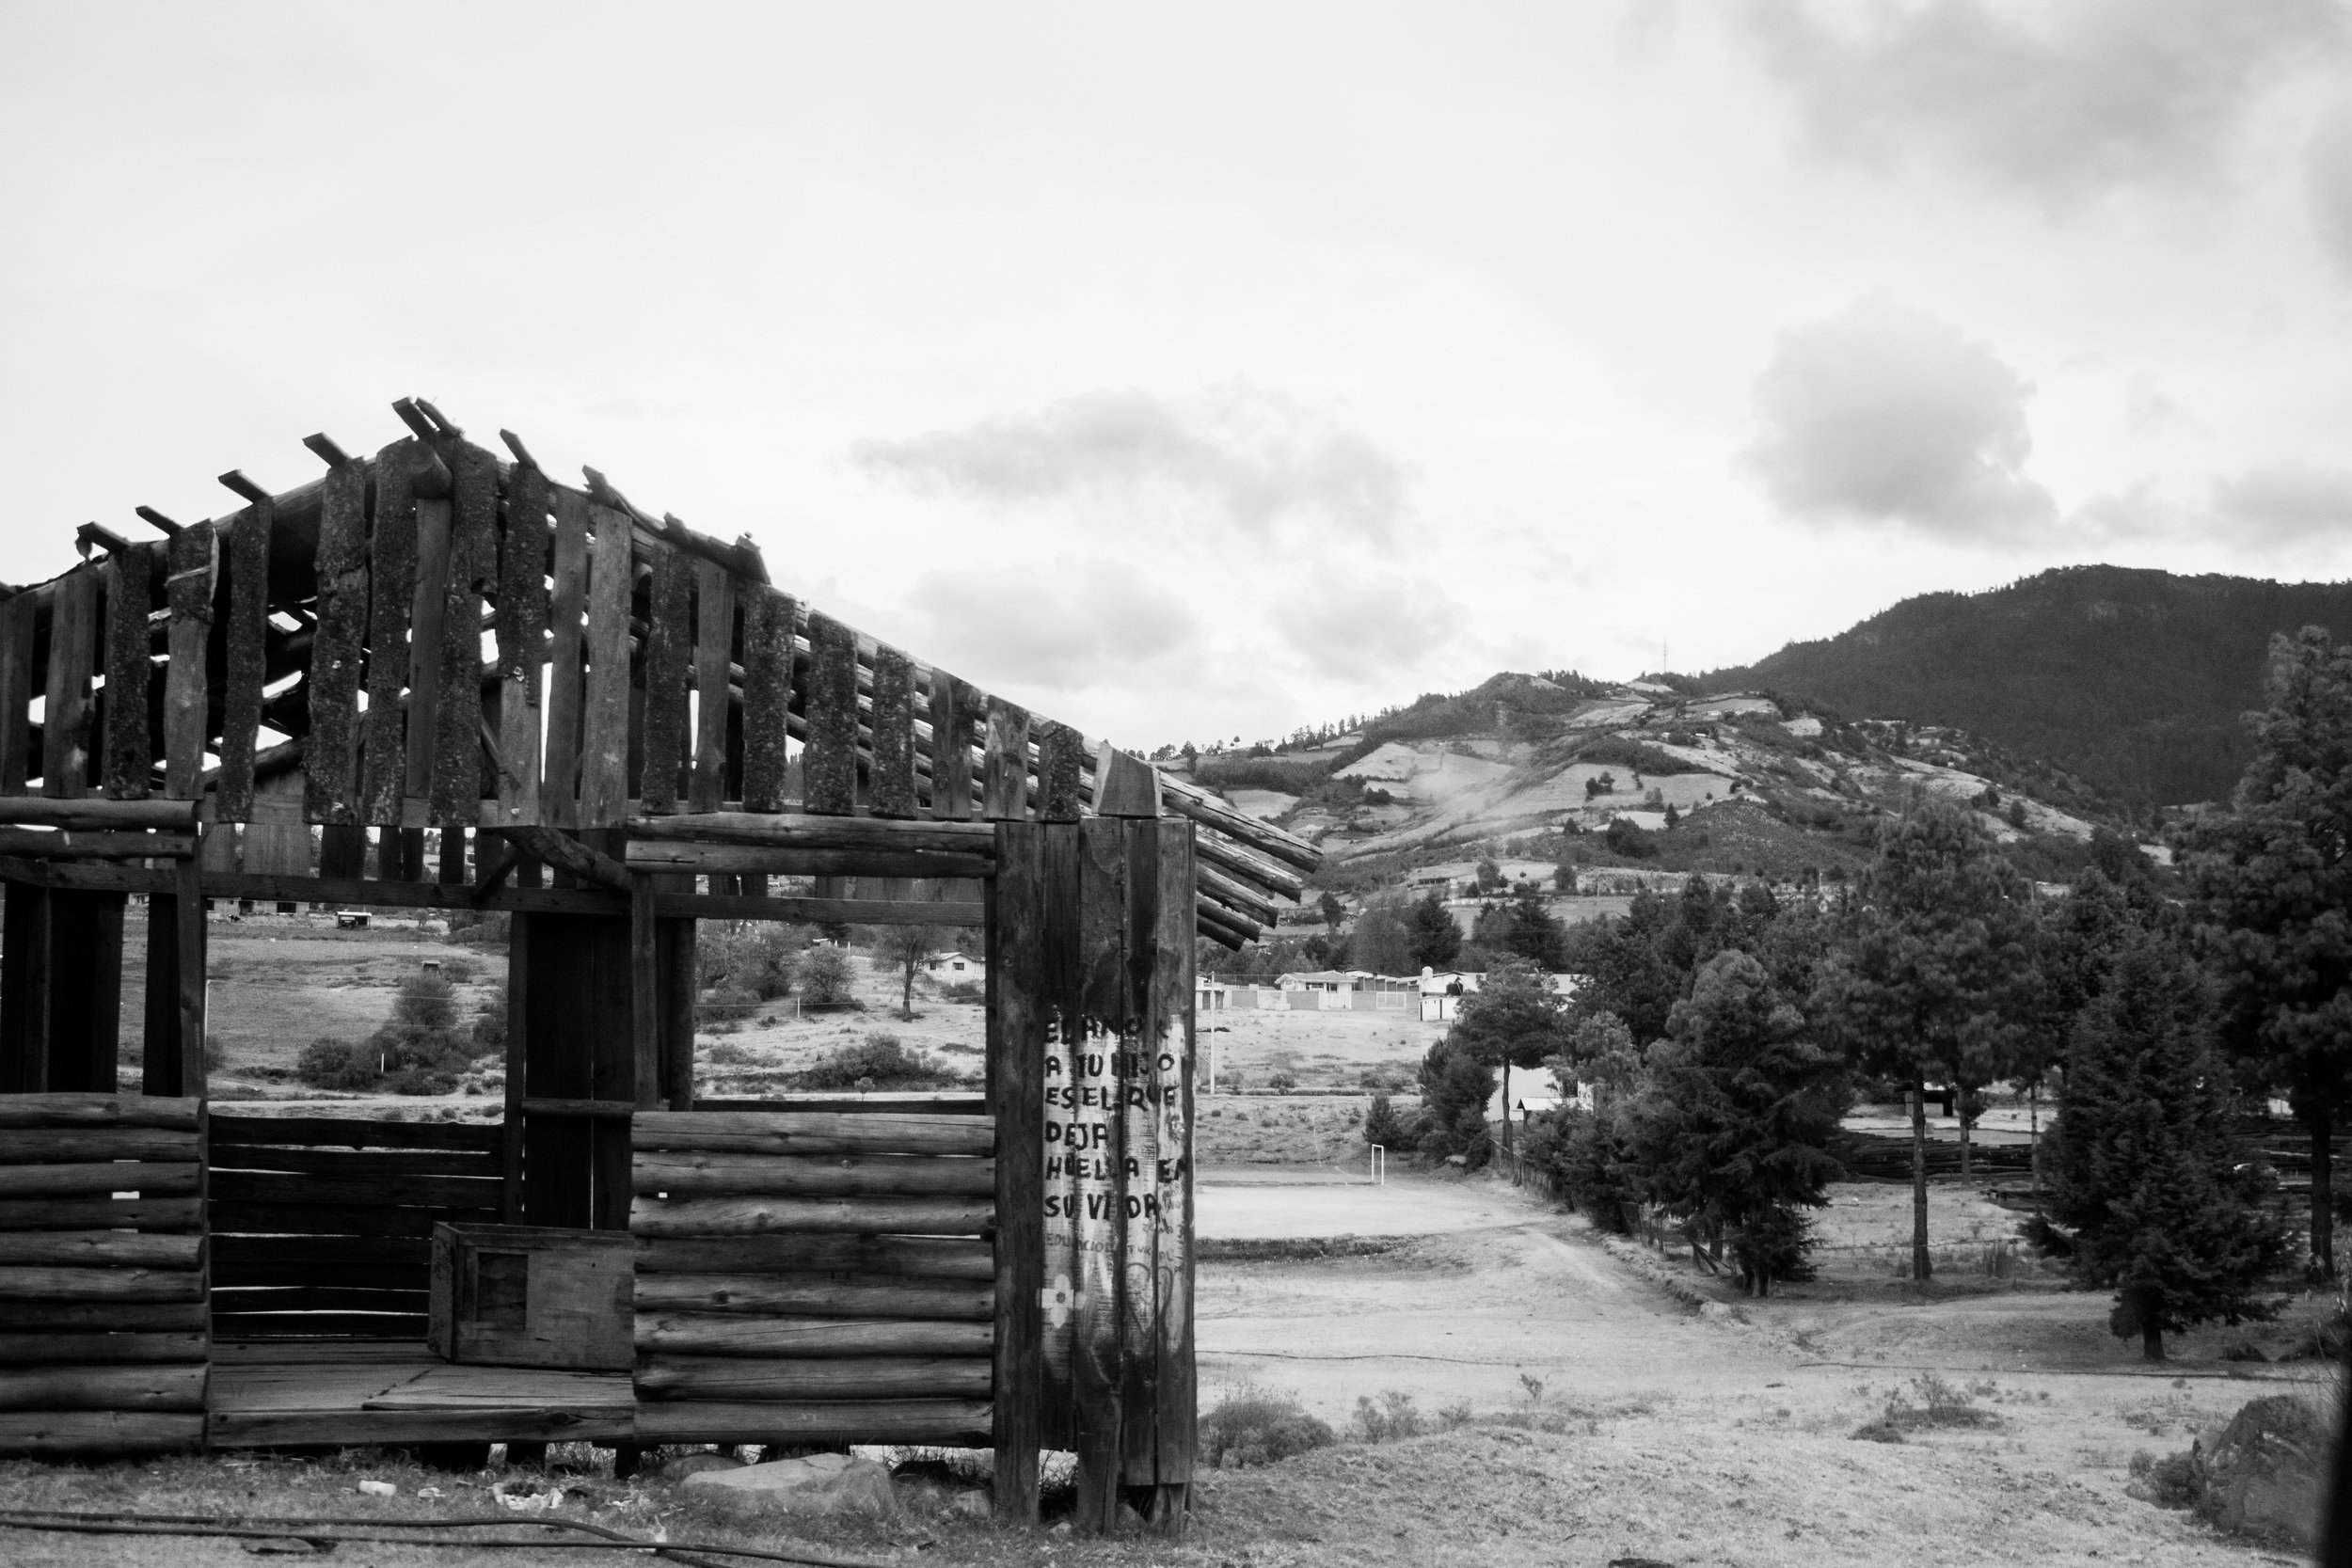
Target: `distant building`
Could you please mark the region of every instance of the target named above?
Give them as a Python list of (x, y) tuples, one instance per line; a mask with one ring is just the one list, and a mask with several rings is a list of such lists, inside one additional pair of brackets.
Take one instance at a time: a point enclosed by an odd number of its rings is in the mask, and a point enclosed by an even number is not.
[(979, 958), (955, 950), (947, 950), (933, 954), (924, 961), (927, 973), (952, 980), (983, 978), (986, 965)]

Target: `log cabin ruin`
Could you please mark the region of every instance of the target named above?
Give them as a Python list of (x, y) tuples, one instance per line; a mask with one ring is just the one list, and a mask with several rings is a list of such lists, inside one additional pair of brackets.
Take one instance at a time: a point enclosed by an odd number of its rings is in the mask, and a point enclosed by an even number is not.
[[(1194, 1458), (1192, 1151), (1194, 942), (1248, 942), (1299, 893), (1317, 851), (1186, 783), (859, 632), (776, 587), (749, 538), (729, 545), (639, 509), (591, 468), (582, 486), (557, 483), (508, 432), (501, 456), (419, 400), (398, 403), (406, 434), (367, 456), (310, 436), (325, 475), (283, 495), (226, 473), (239, 508), (185, 527), (145, 508), (152, 541), (84, 526), (82, 563), (0, 604), (0, 1453), (65, 1455), (330, 1445), (609, 1444), (624, 1465), (659, 1444), (916, 1444), (992, 1448), (998, 1515), (1034, 1521), (1041, 1449), (1077, 1455), (1080, 1528), (1109, 1529), (1128, 1505), (1163, 1530), (1181, 1528)], [(332, 1105), (213, 1107), (205, 1089), (207, 903), (251, 898), (347, 908), (508, 911), (505, 1100), (495, 1120), (388, 1120)], [(707, 918), (978, 927), (987, 960), (985, 1088), (970, 1094), (728, 1101), (695, 1097), (695, 922)], [(275, 826), (294, 863), (259, 871), (221, 849)], [(123, 997), (143, 1007), (143, 1058), (119, 1065)], [(145, 922), (145, 973), (124, 974), (125, 921)]]

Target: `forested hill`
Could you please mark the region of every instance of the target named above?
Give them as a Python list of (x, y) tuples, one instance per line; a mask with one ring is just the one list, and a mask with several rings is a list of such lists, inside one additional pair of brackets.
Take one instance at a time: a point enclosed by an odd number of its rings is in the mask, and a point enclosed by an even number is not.
[(2352, 638), (2352, 583), (2283, 583), (2222, 576), (2180, 577), (2162, 571), (2100, 565), (2056, 569), (2001, 589), (1975, 594), (1933, 594), (1908, 599), (1832, 639), (1790, 644), (1749, 668), (1712, 672), (1703, 679), (1711, 689), (1763, 689), (1809, 701), (1849, 719), (1889, 718), (1963, 728), (2020, 754), (2044, 756), (2125, 801), (2171, 803), (2227, 799), (2249, 753), (2239, 715), (2260, 704), (2266, 645), (2272, 634), (2313, 624)]

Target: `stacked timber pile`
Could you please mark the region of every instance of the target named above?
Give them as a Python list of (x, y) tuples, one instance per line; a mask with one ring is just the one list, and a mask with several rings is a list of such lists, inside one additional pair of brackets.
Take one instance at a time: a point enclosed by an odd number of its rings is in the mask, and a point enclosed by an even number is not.
[(400, 1121), (355, 1117), (213, 1115), (209, 1175), (215, 1327), (222, 1339), (305, 1338), (423, 1338), (427, 1318), (432, 1227), (437, 1221), (490, 1223), (499, 1219), (502, 1192), (500, 1128), (494, 1124)]
[(967, 1115), (639, 1112), (633, 1122), (635, 1199), (629, 1227), (639, 1244), (636, 1284), (637, 1436), (646, 1443), (821, 1442), (985, 1444), (991, 1439), (995, 1165), (993, 1119)]
[(153, 1450), (195, 1447), (201, 1441), (207, 1367), (200, 1103), (194, 1100), (72, 1093), (0, 1097), (0, 1452), (39, 1454)]

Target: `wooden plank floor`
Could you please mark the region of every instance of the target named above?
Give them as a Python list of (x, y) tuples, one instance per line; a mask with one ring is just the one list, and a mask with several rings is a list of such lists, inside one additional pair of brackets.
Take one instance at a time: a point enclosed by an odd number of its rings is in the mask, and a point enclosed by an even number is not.
[(461, 1366), (443, 1363), (417, 1341), (222, 1342), (214, 1345), (207, 1416), (208, 1436), (214, 1447), (246, 1448), (325, 1444), (358, 1445), (475, 1441), (625, 1440), (633, 1433), (635, 1406), (629, 1373)]

